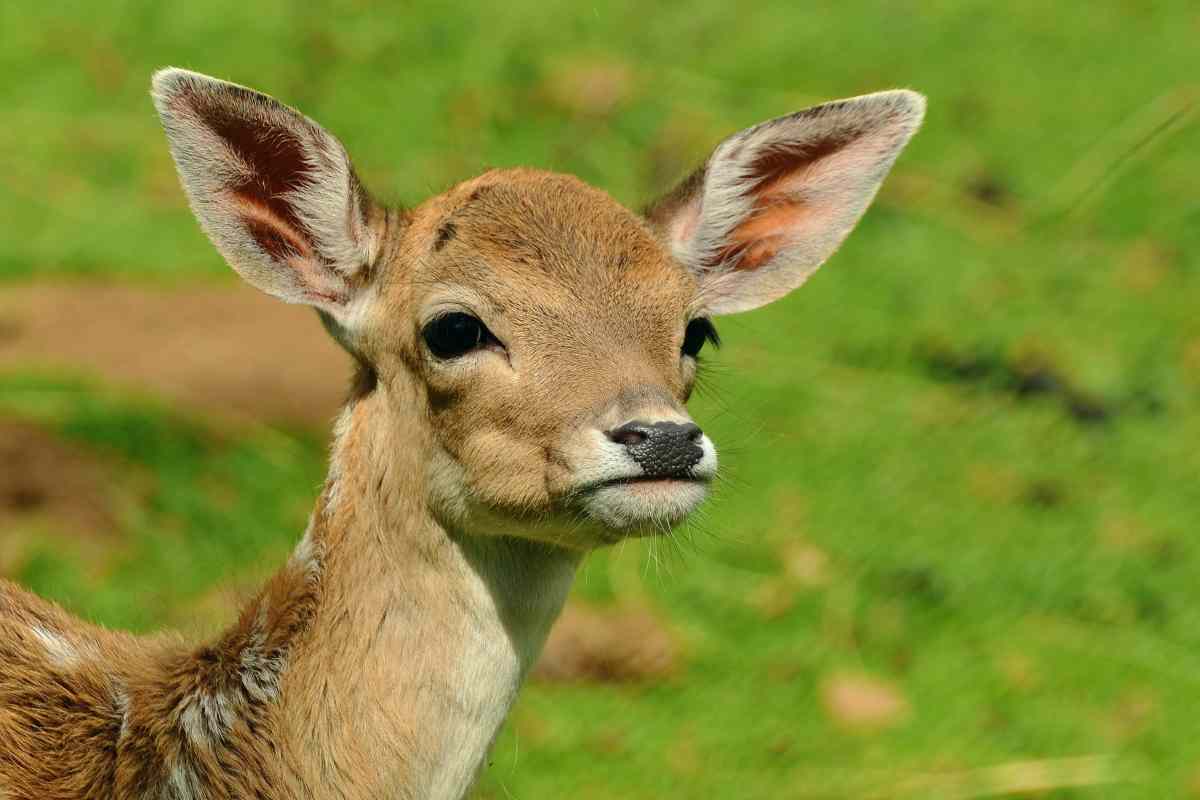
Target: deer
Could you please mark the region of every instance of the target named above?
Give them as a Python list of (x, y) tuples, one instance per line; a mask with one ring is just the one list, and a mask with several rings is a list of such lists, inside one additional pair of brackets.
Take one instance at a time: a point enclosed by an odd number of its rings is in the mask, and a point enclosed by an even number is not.
[(638, 214), (575, 177), (529, 168), (491, 169), (409, 209), (386, 206), (365, 191), (341, 142), (302, 113), (254, 89), (169, 67), (154, 74), (151, 91), (184, 192), (203, 231), (243, 280), (282, 301), (310, 306), (355, 367), (349, 397), (334, 426), (328, 473), (307, 527), (289, 558), (218, 637), (196, 644), (169, 633), (140, 637), (88, 624), (9, 582), (0, 582), (0, 797), (6, 800), (308, 798), (462, 798), (469, 792), (588, 552), (634, 537), (668, 536), (706, 499), (718, 471), (717, 449), (686, 411), (703, 346), (720, 344), (713, 318), (758, 308), (795, 290), (831, 256), (858, 221), (924, 116), (925, 98), (910, 90), (885, 91), (816, 106), (755, 125), (723, 139), (692, 175)]

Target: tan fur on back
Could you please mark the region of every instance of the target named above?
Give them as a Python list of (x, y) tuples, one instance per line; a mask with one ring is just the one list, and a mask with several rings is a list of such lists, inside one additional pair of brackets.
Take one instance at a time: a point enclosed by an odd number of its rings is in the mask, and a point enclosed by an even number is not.
[(0, 796), (17, 800), (62, 800), (114, 796), (117, 779), (117, 751), (129, 704), (131, 687), (152, 673), (155, 657), (172, 646), (165, 642), (145, 642), (123, 635), (86, 627), (57, 607), (27, 593), (8, 582), (0, 581)]

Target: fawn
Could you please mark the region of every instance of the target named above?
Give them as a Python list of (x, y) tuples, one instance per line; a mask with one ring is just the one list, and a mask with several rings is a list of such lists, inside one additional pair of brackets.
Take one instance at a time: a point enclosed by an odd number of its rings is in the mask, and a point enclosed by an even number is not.
[(857, 221), (923, 117), (924, 99), (911, 91), (882, 92), (819, 106), (751, 127), (724, 140), (693, 175), (639, 215), (574, 177), (529, 169), (492, 170), (408, 210), (383, 207), (363, 189), (340, 142), (308, 118), (262, 93), (184, 70), (166, 69), (154, 75), (152, 91), (182, 183), (200, 225), (231, 266), (249, 283), (287, 302), (309, 304), (357, 364), (357, 379), (335, 429), (329, 473), (305, 534), (290, 559), (216, 641), (196, 646), (168, 637), (138, 638), (93, 627), (8, 583), (0, 582), (0, 797), (5, 800), (267, 798), (461, 798), (468, 792), (588, 550), (632, 536), (665, 535), (701, 503), (717, 470), (716, 450), (685, 410), (703, 345), (718, 341), (711, 317), (757, 308), (797, 288), (835, 250)]

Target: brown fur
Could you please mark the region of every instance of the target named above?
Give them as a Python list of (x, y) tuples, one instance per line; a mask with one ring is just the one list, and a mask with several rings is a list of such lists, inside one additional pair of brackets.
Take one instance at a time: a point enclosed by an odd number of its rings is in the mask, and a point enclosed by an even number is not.
[[(679, 409), (691, 385), (676, 356), (694, 280), (665, 255), (648, 226), (600, 192), (571, 177), (525, 169), (488, 173), (411, 212), (387, 216), (378, 329), (354, 342), (365, 363), (348, 413), (352, 424), (341, 440), (338, 510), (325, 508), (332, 482), (314, 518), (311, 546), (330, 554), (317, 579), (293, 562), (268, 583), (231, 629), (210, 645), (190, 648), (172, 639), (148, 641), (88, 628), (14, 587), (6, 591), (0, 646), (20, 648), (0, 666), (0, 781), (6, 800), (98, 797), (301, 797), (355, 785), (381, 790), (372, 777), (380, 746), (400, 765), (435, 720), (396, 720), (390, 742), (350, 744), (343, 731), (368, 710), (343, 688), (371, 681), (369, 644), (352, 634), (377, 627), (393, 598), (346, 598), (348, 587), (389, 586), (376, 567), (408, 557), (364, 558), (378, 543), (354, 544), (363, 516), (395, 519), (387, 527), (428, 531), (384, 545), (415, 547), (417, 560), (438, 564), (452, 545), (420, 504), (422, 466), (434, 448), (444, 450), (472, 476), (472, 502), (523, 520), (551, 515), (570, 475), (563, 457), (523, 442), (547, 440), (627, 395), (635, 408), (658, 404)], [(418, 331), (382, 324), (409, 315), (415, 287), (451, 283), (477, 286), (504, 316), (506, 339), (528, 344), (514, 353), (534, 380), (478, 396), (430, 372), (419, 352)], [(256, 660), (289, 664), (280, 692), (295, 702), (282, 704), (256, 697), (245, 689), (243, 658), (249, 651)], [(80, 664), (72, 670), (56, 667), (25, 629), (37, 619), (80, 644)], [(635, 338), (660, 343), (623, 364), (612, 361)], [(410, 407), (429, 407), (428, 428), (400, 422)], [(414, 679), (386, 663), (376, 685)], [(457, 235), (436, 248), (438, 229), (452, 219)], [(381, 382), (405, 391), (373, 392), (375, 370)], [(594, 219), (598, 226), (581, 231), (566, 220)], [(409, 369), (427, 375), (424, 385), (407, 377)], [(392, 475), (407, 475), (408, 486), (392, 486)], [(446, 615), (427, 604), (422, 611), (435, 619)], [(330, 598), (322, 590), (331, 581), (341, 586)], [(395, 458), (381, 444), (396, 438)], [(562, 530), (549, 530), (545, 536), (562, 541)], [(596, 363), (611, 365), (597, 380)], [(595, 310), (581, 319), (580, 304)], [(189, 736), (189, 724), (205, 735)]]
[[(735, 135), (718, 149), (709, 163), (644, 219), (576, 178), (529, 169), (491, 171), (407, 211), (382, 208), (364, 193), (339, 142), (307, 118), (259, 93), (183, 71), (166, 69), (155, 77), (155, 96), (183, 182), (201, 224), (234, 268), (264, 292), (317, 307), (327, 328), (360, 365), (354, 391), (337, 427), (329, 475), (303, 542), (231, 627), (213, 642), (193, 647), (169, 637), (141, 639), (88, 626), (7, 583), (0, 583), (0, 798), (7, 800), (309, 798), (462, 798), (562, 605), (582, 553), (625, 536), (662, 533), (698, 505), (716, 469), (715, 449), (695, 430), (703, 457), (684, 475), (646, 473), (612, 432), (627, 421), (690, 423), (684, 408), (697, 372), (695, 357), (681, 351), (685, 329), (698, 316), (758, 306), (796, 286), (840, 243), (920, 117), (921, 102), (911, 93), (880, 94), (804, 112)], [(458, 358), (437, 358), (423, 342), (422, 327), (450, 312), (470, 313), (496, 337)]]

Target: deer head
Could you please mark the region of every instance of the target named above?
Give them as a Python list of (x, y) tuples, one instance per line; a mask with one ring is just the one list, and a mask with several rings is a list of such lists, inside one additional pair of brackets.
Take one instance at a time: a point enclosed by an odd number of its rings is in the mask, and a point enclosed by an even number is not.
[(367, 195), (339, 141), (299, 112), (250, 89), (175, 68), (157, 73), (153, 93), (188, 197), (201, 226), (231, 266), (249, 283), (285, 301), (316, 307), (331, 333), (361, 364), (364, 390), (387, 393), (387, 417), (373, 424), (405, 427), (423, 456), (418, 474), (392, 474), (397, 490), (417, 496), (447, 528), (470, 533), (520, 535), (580, 550), (675, 525), (701, 503), (717, 470), (717, 450), (685, 411), (703, 346), (719, 344), (713, 318), (760, 307), (797, 288), (835, 251), (865, 210), (896, 157), (920, 124), (925, 102), (916, 92), (891, 91), (830, 103), (756, 125), (725, 139), (695, 173), (640, 216), (574, 177), (522, 168), (490, 171), (410, 209), (386, 209)]

